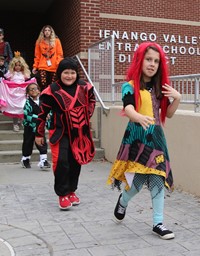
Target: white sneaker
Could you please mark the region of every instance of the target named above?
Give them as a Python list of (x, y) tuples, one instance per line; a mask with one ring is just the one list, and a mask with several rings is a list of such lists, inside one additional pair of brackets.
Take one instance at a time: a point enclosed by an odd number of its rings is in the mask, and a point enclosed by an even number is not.
[(17, 124), (13, 125), (13, 131), (15, 132), (19, 132), (20, 130), (19, 126), (20, 125)]
[(46, 160), (42, 160), (38, 163), (38, 167), (42, 168), (40, 169), (45, 168), (51, 168), (51, 164)]

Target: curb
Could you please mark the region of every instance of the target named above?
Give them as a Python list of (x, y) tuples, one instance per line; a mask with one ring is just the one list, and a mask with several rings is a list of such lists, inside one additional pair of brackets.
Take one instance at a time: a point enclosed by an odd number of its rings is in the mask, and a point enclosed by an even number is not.
[(14, 256), (16, 255), (13, 248), (8, 242), (1, 238), (0, 239), (0, 252), (2, 256)]

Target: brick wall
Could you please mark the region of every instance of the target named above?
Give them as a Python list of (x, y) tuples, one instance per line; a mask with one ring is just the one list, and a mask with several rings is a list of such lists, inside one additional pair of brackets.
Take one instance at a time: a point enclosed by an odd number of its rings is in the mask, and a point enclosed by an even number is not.
[[(100, 40), (99, 31), (102, 30), (102, 38), (104, 38), (105, 30), (110, 31), (107, 35), (114, 31), (119, 33), (119, 38), (115, 37), (115, 73), (116, 77), (123, 77), (132, 58), (135, 48), (141, 42), (149, 39), (154, 40), (163, 46), (165, 46), (166, 54), (169, 59), (169, 63), (170, 75), (179, 75), (184, 74), (199, 73), (200, 60), (200, 48), (199, 43), (200, 37), (199, 28), (200, 24), (199, 19), (199, 10), (200, 0), (192, 2), (188, 0), (183, 1), (179, 0), (175, 1), (168, 1), (158, 0), (152, 1), (142, 0), (112, 0), (108, 1), (100, 0), (70, 0), (66, 1), (62, 0), (54, 1), (52, 8), (52, 15), (50, 15), (50, 20), (53, 21), (62, 42), (65, 56), (72, 56), (79, 53), (83, 62), (87, 68), (87, 50), (90, 45)], [(131, 33), (138, 36), (138, 40), (131, 38)]]
[(53, 22), (56, 32), (60, 39), (62, 43), (65, 58), (67, 56), (72, 56), (80, 52), (80, 46), (81, 42), (80, 33), (80, 29), (81, 25), (80, 20), (80, 1), (67, 0), (68, 1), (62, 0), (58, 0), (53, 2), (53, 4), (50, 10), (49, 9), (50, 15), (50, 20)]
[[(188, 0), (183, 1), (179, 0), (175, 1), (168, 1), (158, 0), (152, 1), (142, 0), (123, 0), (125, 1), (117, 0), (105, 1), (101, 0), (100, 15), (100, 27), (101, 30), (119, 31), (121, 36), (125, 30), (130, 37), (130, 32), (137, 32), (139, 36), (144, 31), (147, 35), (156, 34), (156, 41), (163, 46), (166, 45), (170, 49), (177, 50), (177, 53), (171, 52), (171, 50), (167, 54), (169, 60), (170, 74), (173, 75), (189, 74), (194, 73), (200, 73), (200, 43), (199, 45), (200, 38), (199, 25), (200, 27), (199, 18), (199, 9), (200, 1), (194, 1), (192, 2)], [(134, 47), (137, 43), (144, 41), (140, 39), (136, 40), (116, 38), (115, 43), (122, 43), (120, 51), (116, 46), (116, 65), (115, 74), (119, 75), (123, 75), (129, 64), (128, 61), (128, 55), (132, 58)], [(119, 63), (119, 54), (126, 56), (127, 61)], [(132, 47), (132, 51), (124, 51), (125, 44), (130, 44)], [(130, 16), (139, 16), (139, 20), (130, 20)], [(160, 19), (158, 23), (153, 18)], [(112, 18), (106, 18), (108, 14)], [(118, 16), (123, 15), (121, 20)], [(149, 19), (144, 19), (149, 16)]]
[(99, 0), (87, 0), (83, 1), (75, 0), (69, 0), (67, 1), (63, 0), (59, 0), (54, 2), (50, 10), (50, 20), (53, 22), (56, 32), (61, 40), (64, 52), (64, 56), (73, 56), (77, 54), (81, 54), (81, 59), (87, 71), (87, 50), (90, 45), (95, 42), (99, 41), (99, 12), (100, 4)]
[[(129, 64), (128, 60), (132, 58), (135, 47), (144, 40), (141, 33), (145, 33), (148, 37), (156, 34), (156, 42), (171, 49), (177, 49), (178, 53), (172, 53), (171, 50), (167, 54), (169, 58), (170, 68), (170, 74), (175, 75), (199, 73), (200, 60), (200, 29), (199, 12), (200, 0), (193, 1), (187, 0), (168, 0), (170, 1), (158, 0), (151, 1), (143, 0), (111, 0), (107, 1), (101, 0), (55, 0), (50, 8), (45, 13), (31, 14), (33, 13), (5, 12), (1, 13), (0, 22), (1, 26), (5, 28), (6, 33), (5, 38), (10, 42), (13, 49), (21, 51), (24, 55), (29, 65), (32, 66), (34, 54), (34, 46), (40, 30), (45, 24), (49, 24), (53, 26), (62, 43), (65, 56), (72, 56), (79, 54), (87, 69), (87, 51), (89, 46), (100, 40), (99, 31), (103, 31), (107, 30), (107, 35), (113, 31), (119, 32), (119, 38), (115, 38), (115, 73), (116, 77), (123, 77)], [(130, 33), (138, 33), (139, 40), (131, 39)], [(12, 16), (12, 20), (7, 18)], [(171, 60), (175, 61), (174, 65)]]

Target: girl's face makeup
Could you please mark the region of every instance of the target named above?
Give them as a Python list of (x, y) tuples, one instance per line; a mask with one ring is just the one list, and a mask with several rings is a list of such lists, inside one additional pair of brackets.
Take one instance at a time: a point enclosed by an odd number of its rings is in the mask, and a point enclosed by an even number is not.
[(160, 56), (159, 52), (156, 51), (150, 48), (146, 53), (144, 57), (142, 68), (143, 78), (144, 82), (148, 82), (152, 80), (151, 79), (157, 72), (160, 62)]
[(76, 80), (77, 78), (77, 74), (75, 70), (69, 69), (65, 69), (61, 74), (61, 80), (63, 83), (64, 84), (67, 86), (69, 86), (73, 84)]

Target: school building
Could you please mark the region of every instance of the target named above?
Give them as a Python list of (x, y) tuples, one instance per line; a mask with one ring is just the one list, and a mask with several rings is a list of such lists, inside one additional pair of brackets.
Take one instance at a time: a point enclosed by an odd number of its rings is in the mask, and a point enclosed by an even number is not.
[(19, 50), (26, 59), (29, 65), (32, 66), (34, 54), (34, 45), (36, 40), (43, 25), (50, 24), (54, 28), (56, 33), (61, 40), (63, 47), (65, 56), (73, 56), (78, 54), (80, 58), (87, 67), (88, 51), (88, 47), (102, 39), (113, 35), (115, 39), (115, 72), (116, 79), (123, 79), (126, 70), (135, 50), (140, 43), (144, 41), (155, 41), (162, 45), (167, 55), (170, 65), (170, 75), (178, 75), (199, 73), (200, 61), (200, 29), (199, 12), (200, 0), (193, 1), (185, 0), (168, 1), (160, 0), (148, 1), (150, 0), (111, 0), (107, 1), (103, 0), (31, 0), (21, 0), (15, 1), (1, 0), (1, 4), (0, 27), (4, 28), (5, 32), (5, 39), (10, 42), (13, 51)]
[[(103, 0), (19, 0), (13, 1), (5, 0), (1, 0), (0, 6), (1, 10), (0, 21), (0, 27), (4, 28), (5, 32), (5, 39), (10, 42), (13, 51), (19, 50), (23, 55), (31, 68), (34, 56), (34, 46), (37, 38), (42, 27), (47, 24), (51, 25), (62, 42), (64, 52), (64, 56), (71, 56), (78, 55), (87, 69), (88, 62), (88, 48), (95, 43), (113, 35), (115, 47), (115, 68), (114, 72), (116, 81), (123, 80), (126, 70), (138, 44), (147, 40), (161, 44), (168, 58), (170, 69), (170, 75), (179, 75), (196, 74), (200, 73), (200, 27), (199, 12), (200, 0), (191, 1), (189, 0), (164, 0), (111, 0), (107, 1)], [(200, 122), (200, 113), (194, 113), (194, 111), (189, 111), (179, 110), (175, 115), (172, 120), (167, 121), (165, 127), (175, 182), (175, 186), (196, 195), (200, 196), (199, 179), (200, 181), (199, 162), (200, 143), (198, 143)], [(122, 107), (110, 105), (110, 109), (107, 115), (102, 114), (97, 106), (92, 121), (92, 127), (96, 130), (101, 142), (101, 147), (105, 149), (105, 157), (108, 161), (113, 162), (116, 156), (127, 121), (127, 118), (122, 119), (118, 116)]]

